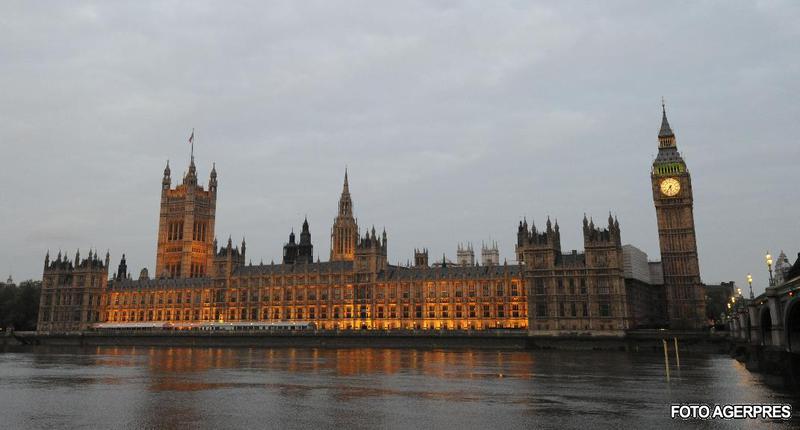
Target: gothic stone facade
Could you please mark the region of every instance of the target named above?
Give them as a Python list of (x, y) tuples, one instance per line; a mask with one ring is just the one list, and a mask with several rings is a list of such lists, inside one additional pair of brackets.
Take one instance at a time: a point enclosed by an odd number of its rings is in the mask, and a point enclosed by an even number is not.
[(608, 226), (604, 229), (596, 228), (593, 222), (584, 217), (583, 224), (584, 252), (561, 253), (560, 231), (557, 221), (554, 226), (548, 218), (545, 230), (539, 233), (534, 225), (529, 229), (526, 221), (520, 223), (518, 231), (517, 254), (522, 260), (522, 274), (527, 293), (529, 324), (530, 331), (555, 334), (567, 332), (574, 333), (584, 333), (588, 332), (613, 334), (635, 327), (625, 285), (620, 230), (618, 221), (609, 215)]
[[(619, 222), (611, 216), (603, 229), (585, 217), (583, 224), (584, 252), (562, 253), (559, 226), (548, 221), (543, 232), (520, 221), (517, 239), (517, 264), (504, 264), (485, 258), (482, 265), (429, 265), (427, 250), (415, 250), (414, 266), (389, 265), (387, 231), (377, 234), (374, 228), (361, 235), (355, 216), (346, 173), (332, 232), (329, 262), (312, 262), (309, 223), (304, 222), (300, 244), (289, 238), (282, 264), (245, 264), (246, 245), (234, 246), (230, 238), (224, 247), (213, 240), (217, 189), (216, 169), (211, 172), (207, 191), (198, 185), (193, 157), (182, 183), (173, 189), (168, 165), (163, 176), (155, 277), (151, 280), (144, 269), (138, 280), (131, 279), (123, 258), (115, 276), (108, 282), (108, 259), (99, 262), (96, 253), (88, 259), (71, 262), (61, 255), (53, 263), (46, 259), (38, 330), (47, 331), (86, 330), (95, 322), (312, 321), (321, 329), (483, 329), (508, 328), (527, 329), (533, 334), (586, 333), (619, 334), (640, 324), (630, 290), (625, 284)], [(667, 170), (683, 163), (663, 165), (661, 151), (652, 171), (665, 275), (670, 292), (671, 316), (692, 321), (700, 303), (693, 289), (698, 280), (688, 172)], [(685, 191), (676, 199), (663, 199), (659, 193), (661, 177), (677, 177)]]
[(705, 326), (705, 295), (700, 276), (693, 211), (693, 196), (691, 176), (683, 159), (677, 149), (675, 136), (669, 124), (664, 110), (662, 110), (662, 125), (658, 136), (659, 149), (651, 171), (651, 182), (657, 220), (660, 248), (670, 327), (684, 329), (698, 329)]
[(108, 298), (107, 282), (108, 278), (109, 254), (101, 261), (95, 253), (90, 252), (88, 258), (82, 260), (78, 251), (73, 262), (59, 252), (57, 259), (50, 261), (49, 252), (45, 258), (37, 331), (67, 332), (84, 330), (94, 323), (106, 321), (108, 316), (104, 311)]

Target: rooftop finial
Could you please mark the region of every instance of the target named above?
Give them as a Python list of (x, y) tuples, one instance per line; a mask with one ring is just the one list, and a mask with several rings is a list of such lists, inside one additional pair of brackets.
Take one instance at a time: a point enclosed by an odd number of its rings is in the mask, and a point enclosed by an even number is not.
[(662, 95), (662, 121), (660, 131), (658, 137), (661, 138), (674, 137), (674, 134), (670, 126), (666, 116), (665, 107), (665, 103)]

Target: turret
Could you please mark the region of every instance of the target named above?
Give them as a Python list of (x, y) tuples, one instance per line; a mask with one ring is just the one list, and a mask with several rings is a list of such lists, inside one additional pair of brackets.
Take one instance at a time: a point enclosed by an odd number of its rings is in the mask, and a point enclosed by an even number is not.
[(376, 274), (384, 269), (388, 263), (387, 254), (387, 245), (384, 234), (381, 239), (376, 236), (374, 225), (370, 232), (365, 233), (364, 237), (359, 239), (356, 244), (355, 257), (355, 271), (360, 272), (367, 272), (372, 274)]
[[(245, 265), (245, 259), (244, 250), (233, 246), (232, 239), (229, 235), (229, 239), (226, 246), (215, 251), (215, 254), (213, 266), (214, 270), (213, 275), (218, 278), (230, 277), (235, 269)], [(245, 243), (243, 238), (242, 245), (244, 248)]]
[(297, 258), (298, 250), (298, 246), (295, 241), (295, 235), (292, 229), (287, 242), (283, 248), (283, 264), (292, 264), (296, 262)]
[(426, 248), (419, 250), (415, 248), (414, 251), (414, 267), (428, 267), (428, 249)]
[[(485, 243), (482, 243), (481, 252), (481, 264), (485, 266), (499, 265), (499, 250), (497, 242), (495, 241), (490, 246)], [(520, 251), (520, 248), (517, 248), (518, 255)], [(525, 260), (519, 260), (519, 255), (518, 256), (518, 261), (523, 261)]]
[(470, 242), (465, 245), (459, 243), (457, 249), (457, 264), (460, 266), (473, 266), (475, 263), (475, 258), (474, 251)]
[(171, 173), (169, 165), (169, 161), (167, 161), (166, 167), (165, 167), (162, 180), (162, 192), (164, 191), (168, 191), (171, 187)]
[(308, 263), (313, 263), (313, 245), (311, 241), (311, 235), (308, 221), (306, 216), (303, 223), (299, 243), (297, 247), (297, 262)]
[(118, 267), (117, 273), (115, 279), (119, 280), (123, 280), (127, 279), (128, 276), (126, 260), (125, 254), (123, 254), (119, 264)]
[(209, 191), (211, 192), (216, 193), (218, 185), (217, 180), (217, 173), (215, 167), (215, 163), (213, 163), (209, 181), (208, 186)]
[(607, 243), (621, 245), (621, 238), (618, 221), (609, 213), (608, 224), (605, 229), (595, 228), (593, 221), (591, 221), (587, 227), (584, 220), (584, 242), (586, 246), (591, 246), (592, 243)]
[(183, 183), (184, 185), (193, 187), (197, 185), (197, 174), (193, 156), (191, 156), (189, 168), (188, 173), (184, 177)]
[[(550, 267), (555, 264), (561, 253), (560, 230), (557, 221), (554, 225), (548, 216), (545, 226), (545, 232), (538, 232), (532, 220), (530, 233), (523, 222), (521, 230), (518, 227), (518, 244), (516, 248), (517, 258), (520, 263), (532, 267), (535, 265), (539, 268)], [(497, 255), (497, 263), (499, 263), (499, 253), (492, 253)]]

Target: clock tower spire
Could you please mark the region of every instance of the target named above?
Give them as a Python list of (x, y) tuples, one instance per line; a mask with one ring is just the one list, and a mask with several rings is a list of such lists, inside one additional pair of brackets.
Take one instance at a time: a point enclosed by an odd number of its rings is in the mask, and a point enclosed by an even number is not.
[(705, 298), (700, 277), (693, 212), (693, 198), (691, 177), (686, 165), (677, 149), (675, 136), (668, 122), (664, 104), (662, 99), (662, 121), (658, 136), (659, 146), (658, 154), (652, 165), (651, 176), (653, 196), (656, 212), (667, 309), (670, 328), (677, 329), (702, 329), (705, 325)]

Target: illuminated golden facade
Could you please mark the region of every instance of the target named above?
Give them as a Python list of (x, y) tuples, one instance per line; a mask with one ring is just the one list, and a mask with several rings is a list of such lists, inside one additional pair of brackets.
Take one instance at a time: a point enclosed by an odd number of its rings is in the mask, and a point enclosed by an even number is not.
[(169, 164), (165, 168), (162, 183), (156, 265), (155, 275), (159, 277), (180, 278), (206, 276), (213, 261), (214, 253), (214, 237), (217, 185), (217, 174), (214, 166), (211, 172), (207, 191), (199, 185), (193, 155), (182, 183), (171, 189), (171, 174)]
[[(218, 246), (214, 234), (218, 174), (212, 169), (207, 190), (198, 185), (193, 156), (183, 182), (172, 189), (169, 166), (165, 169), (162, 186), (155, 276), (151, 280), (145, 269), (136, 281), (128, 275), (124, 254), (116, 274), (108, 281), (109, 261), (98, 261), (96, 253), (82, 261), (77, 255), (73, 263), (60, 254), (54, 262), (45, 261), (38, 330), (45, 331), (85, 330), (97, 322), (134, 322), (311, 321), (320, 329), (429, 329), (528, 329), (531, 334), (619, 334), (642, 325), (643, 305), (633, 300), (640, 295), (625, 282), (619, 221), (609, 215), (607, 226), (600, 228), (584, 216), (583, 224), (584, 252), (562, 253), (558, 223), (548, 221), (542, 231), (522, 220), (518, 228), (515, 264), (497, 264), (496, 258), (484, 258), (481, 265), (474, 264), (474, 257), (459, 259), (460, 264), (429, 264), (427, 249), (415, 250), (413, 267), (389, 265), (387, 231), (378, 234), (373, 228), (361, 235), (354, 213), (347, 172), (331, 232), (330, 261), (311, 261), (311, 242), (308, 224), (304, 223), (300, 244), (295, 244), (292, 233), (281, 264), (245, 264), (246, 245), (234, 246), (230, 238), (225, 246)], [(662, 243), (666, 270), (679, 262), (688, 268), (687, 285), (698, 281), (693, 229), (686, 236), (687, 249), (692, 251), (679, 261)], [(667, 203), (657, 199), (660, 232)], [(692, 309), (699, 308), (699, 302), (692, 299)], [(689, 189), (688, 175), (681, 185)]]

